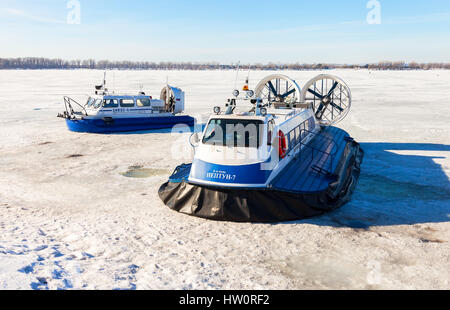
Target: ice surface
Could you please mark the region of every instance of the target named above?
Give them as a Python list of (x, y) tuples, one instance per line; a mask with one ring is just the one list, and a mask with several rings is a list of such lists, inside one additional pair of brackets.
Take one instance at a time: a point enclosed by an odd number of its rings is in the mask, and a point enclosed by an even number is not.
[[(157, 190), (177, 164), (190, 161), (192, 155), (188, 142), (189, 133), (173, 134), (168, 131), (110, 135), (71, 134), (56, 114), (63, 110), (62, 95), (68, 95), (82, 102), (104, 75), (101, 71), (25, 71), (0, 71), (0, 289), (291, 289), (314, 288), (431, 288), (450, 289), (450, 223), (450, 71), (416, 71), (400, 72), (347, 70), (326, 72), (340, 76), (350, 85), (353, 96), (353, 108), (347, 119), (340, 125), (362, 144), (366, 154), (360, 181), (352, 201), (341, 209), (319, 218), (274, 225), (219, 223), (185, 216), (171, 211), (158, 199)], [(198, 72), (182, 71), (116, 71), (108, 73), (108, 86), (122, 92), (136, 93), (142, 83), (146, 92), (158, 98), (166, 78), (186, 91), (187, 112), (198, 116), (210, 113), (214, 105), (221, 105), (230, 95), (234, 85), (235, 71)], [(320, 72), (282, 72), (298, 81), (300, 86)], [(253, 85), (270, 72), (251, 72), (250, 80)], [(247, 72), (241, 74), (241, 80), (245, 79)]]

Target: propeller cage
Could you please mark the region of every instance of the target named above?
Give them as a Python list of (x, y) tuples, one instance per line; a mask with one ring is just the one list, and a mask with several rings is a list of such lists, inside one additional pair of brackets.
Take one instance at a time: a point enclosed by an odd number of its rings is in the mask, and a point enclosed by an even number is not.
[(337, 123), (343, 120), (349, 112), (351, 107), (351, 93), (349, 88), (345, 82), (338, 77), (332, 75), (324, 74), (316, 76), (305, 84), (302, 90), (296, 81), (285, 75), (278, 74), (274, 74), (268, 76), (259, 82), (255, 89), (255, 96), (263, 101), (267, 105), (276, 108), (294, 108), (313, 109), (315, 115), (317, 119), (322, 125), (329, 126)]

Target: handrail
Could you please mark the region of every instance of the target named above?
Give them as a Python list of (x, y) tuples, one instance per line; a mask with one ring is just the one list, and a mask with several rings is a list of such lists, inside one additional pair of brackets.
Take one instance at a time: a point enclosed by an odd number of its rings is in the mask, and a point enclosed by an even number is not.
[[(314, 151), (316, 151), (326, 155), (328, 160), (329, 157), (330, 159), (330, 169), (329, 173), (332, 173), (333, 164), (334, 160), (334, 156), (335, 156), (338, 150), (336, 142), (334, 139), (323, 136), (322, 137), (330, 141), (329, 145), (333, 143), (333, 148), (334, 152), (333, 153), (325, 151), (322, 150), (307, 144), (303, 143), (302, 139), (299, 144), (309, 148), (312, 149), (311, 155), (311, 163), (314, 159)], [(300, 132), (300, 136), (302, 136), (302, 132), (306, 132), (310, 133), (314, 135), (318, 135), (319, 133), (314, 132), (304, 129), (303, 128)]]
[(300, 137), (302, 135), (302, 131), (312, 134), (315, 136), (319, 135), (322, 136), (321, 137), (330, 141), (333, 142), (333, 149), (335, 150), (333, 154), (331, 155), (335, 156), (338, 150), (337, 148), (337, 144), (336, 142), (333, 138), (327, 137), (323, 135), (321, 135), (320, 134), (320, 132), (316, 132), (310, 131), (306, 129), (301, 129), (300, 133)]
[[(77, 105), (83, 110), (85, 115), (88, 116), (88, 114), (86, 110), (83, 106), (73, 99), (67, 96), (64, 96), (64, 101), (66, 110), (69, 116), (70, 115), (74, 115), (75, 113), (74, 109), (73, 108), (71, 103), (75, 103)], [(70, 108), (70, 112), (69, 110), (68, 108)]]

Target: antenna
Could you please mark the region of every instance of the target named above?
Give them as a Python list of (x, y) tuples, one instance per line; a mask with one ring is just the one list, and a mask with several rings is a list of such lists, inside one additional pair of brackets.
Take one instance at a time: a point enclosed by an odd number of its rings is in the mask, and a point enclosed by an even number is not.
[(248, 74), (246, 79), (245, 84), (243, 88), (244, 91), (249, 91), (249, 82), (250, 68), (251, 68), (249, 63), (248, 70)]
[(108, 89), (106, 87), (106, 69), (104, 72), (103, 86), (101, 86), (101, 87), (103, 91), (103, 95), (106, 95), (108, 91)]
[(235, 91), (237, 88), (236, 88), (238, 77), (239, 72), (240, 68), (240, 60), (237, 65), (237, 69), (235, 81), (234, 86)]
[(169, 92), (169, 85), (168, 83), (169, 79), (168, 75), (166, 75), (166, 104), (170, 103)]
[(113, 71), (113, 94), (115, 94), (115, 71)]
[(168, 85), (169, 78), (167, 74), (166, 76), (166, 93), (168, 97), (169, 93), (169, 83)]

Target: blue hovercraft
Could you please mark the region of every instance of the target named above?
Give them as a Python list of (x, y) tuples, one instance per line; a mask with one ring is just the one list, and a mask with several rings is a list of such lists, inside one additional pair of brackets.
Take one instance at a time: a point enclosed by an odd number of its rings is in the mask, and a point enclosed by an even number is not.
[(216, 106), (201, 135), (195, 134), (191, 135), (191, 143), (196, 150), (193, 163), (180, 165), (166, 183), (160, 187), (159, 196), (168, 207), (179, 212), (207, 219), (242, 222), (275, 222), (296, 220), (319, 215), (337, 208), (348, 202), (357, 183), (364, 153), (360, 146), (349, 134), (333, 125), (345, 118), (351, 108), (351, 93), (349, 87), (340, 78), (329, 75), (320, 75), (306, 83), (302, 91), (297, 83), (286, 76), (275, 74), (264, 79), (256, 86), (255, 91), (248, 89), (248, 80), (241, 95), (237, 89), (233, 93), (233, 98), (229, 99), (224, 109)]
[(94, 95), (90, 96), (85, 104), (81, 104), (73, 99), (66, 96), (64, 97), (65, 111), (57, 116), (61, 118), (64, 118), (69, 129), (74, 132), (97, 133), (109, 133), (150, 130), (170, 128), (178, 124), (182, 124), (188, 126), (194, 126), (195, 119), (187, 115), (183, 115), (185, 103), (185, 94), (181, 89), (168, 85), (162, 89), (160, 99), (155, 99), (141, 91), (138, 95), (120, 95), (108, 92), (106, 85), (106, 79), (104, 79), (103, 85), (96, 86)]

